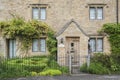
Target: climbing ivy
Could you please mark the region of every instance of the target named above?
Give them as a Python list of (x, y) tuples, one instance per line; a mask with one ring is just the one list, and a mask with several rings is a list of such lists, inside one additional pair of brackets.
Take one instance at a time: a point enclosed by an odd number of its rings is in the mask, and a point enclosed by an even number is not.
[(48, 32), (48, 33), (47, 37), (48, 35), (47, 42), (47, 47), (50, 53), (51, 53), (50, 58), (52, 61), (53, 59), (56, 60), (57, 58), (57, 53), (56, 55), (57, 51), (57, 41), (54, 34), (56, 33), (50, 29)]
[(21, 49), (24, 51), (26, 52), (24, 53), (28, 53), (28, 51), (31, 45), (33, 37), (34, 38), (39, 38), (44, 36), (48, 36), (47, 42), (48, 44), (48, 49), (49, 51), (54, 53), (55, 52), (54, 49), (56, 46), (56, 41), (54, 37), (53, 38), (54, 32), (49, 27), (46, 23), (39, 21), (34, 20), (30, 21), (26, 21), (22, 18), (20, 17), (16, 17), (18, 18), (13, 18), (13, 19), (8, 21), (4, 21), (0, 22), (0, 30), (2, 31), (2, 35), (7, 38), (15, 39), (18, 38), (22, 43)]
[(109, 39), (111, 46), (111, 51), (112, 55), (119, 56), (120, 58), (120, 22), (119, 24), (113, 23), (107, 23), (109, 24), (104, 24), (103, 27), (100, 32), (103, 33), (105, 33), (109, 35), (108, 39)]

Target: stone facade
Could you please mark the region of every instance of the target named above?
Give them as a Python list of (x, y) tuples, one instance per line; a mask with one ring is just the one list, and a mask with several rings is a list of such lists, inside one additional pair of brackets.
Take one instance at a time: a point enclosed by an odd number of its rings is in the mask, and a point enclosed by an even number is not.
[[(12, 18), (11, 14), (16, 14), (22, 17), (23, 17), (27, 20), (31, 20), (32, 18), (32, 5), (30, 4), (39, 4), (39, 5), (43, 4), (47, 4), (47, 16), (46, 20), (41, 20), (43, 21), (47, 23), (47, 24), (51, 26), (51, 28), (55, 30), (57, 34), (58, 46), (58, 56), (61, 57), (65, 56), (67, 52), (66, 50), (66, 46), (67, 40), (66, 42), (66, 37), (79, 37), (80, 41), (79, 48), (79, 54), (84, 56), (88, 54), (88, 41), (90, 37), (103, 37), (103, 41), (104, 41), (103, 45), (104, 47), (103, 52), (109, 53), (110, 51), (110, 47), (109, 43), (107, 39), (107, 36), (103, 36), (98, 34), (98, 30), (101, 28), (104, 23), (111, 23), (116, 22), (116, 0), (0, 0), (0, 21), (8, 20)], [(90, 4), (97, 5), (103, 5), (103, 19), (101, 20), (90, 20), (89, 17), (89, 5), (92, 5)], [(7, 54), (6, 49), (6, 42), (4, 38), (2, 37), (0, 37), (0, 52), (3, 53)], [(59, 47), (61, 38), (63, 38), (64, 42), (64, 46), (63, 44), (62, 47)], [(65, 60), (61, 60), (58, 57), (58, 62), (62, 62), (61, 61), (64, 63), (65, 66)], [(31, 52), (33, 51), (31, 50), (29, 51), (31, 55), (34, 55), (35, 53)], [(38, 54), (43, 54), (41, 53), (36, 53), (36, 56)], [(119, 15), (119, 21), (120, 19), (120, 13)], [(18, 50), (18, 54), (20, 53)], [(120, 0), (119, 3), (120, 4)], [(118, 6), (120, 7), (120, 5)], [(120, 12), (120, 8), (119, 9)], [(46, 53), (48, 53), (47, 51)]]

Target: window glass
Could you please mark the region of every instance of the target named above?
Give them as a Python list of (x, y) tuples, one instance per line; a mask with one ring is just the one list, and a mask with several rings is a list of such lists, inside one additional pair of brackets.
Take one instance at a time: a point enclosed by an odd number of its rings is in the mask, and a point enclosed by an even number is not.
[(46, 50), (46, 39), (33, 39), (33, 45), (32, 46), (33, 52), (45, 52)]
[(33, 15), (32, 13), (33, 19), (39, 19), (39, 9), (37, 8), (33, 8)]
[(38, 47), (39, 43), (38, 44), (38, 39), (33, 39), (33, 51), (36, 51), (34, 52), (39, 51)]
[(96, 50), (96, 42), (94, 38), (92, 39), (90, 39), (90, 48), (92, 52), (95, 52)]
[(95, 18), (96, 14), (95, 16), (96, 12), (94, 7), (91, 7), (90, 10), (90, 19), (95, 19)]
[(97, 39), (97, 50), (98, 52), (102, 52), (103, 50), (103, 39)]
[(40, 48), (41, 52), (45, 52), (46, 50), (46, 43), (45, 39), (40, 39), (40, 45), (41, 43)]
[(44, 19), (42, 20), (46, 19), (46, 8), (41, 8), (40, 11), (41, 9), (40, 14), (40, 19)]
[(103, 19), (103, 8), (102, 7), (100, 8), (101, 7), (97, 8), (97, 19)]
[(91, 38), (89, 43), (91, 51), (92, 52), (103, 52), (103, 39), (101, 38)]

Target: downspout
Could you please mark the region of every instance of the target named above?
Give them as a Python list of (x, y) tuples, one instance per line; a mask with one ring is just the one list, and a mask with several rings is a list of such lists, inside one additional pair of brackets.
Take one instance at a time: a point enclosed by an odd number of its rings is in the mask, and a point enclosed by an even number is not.
[(118, 25), (119, 21), (119, 5), (118, 0), (116, 0), (116, 22)]

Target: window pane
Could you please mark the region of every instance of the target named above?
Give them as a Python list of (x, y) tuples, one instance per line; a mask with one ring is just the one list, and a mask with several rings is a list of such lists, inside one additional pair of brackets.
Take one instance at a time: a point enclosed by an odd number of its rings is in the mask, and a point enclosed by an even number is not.
[(42, 8), (40, 9), (41, 11), (40, 15), (41, 13), (40, 18), (41, 19), (46, 19), (46, 8)]
[(12, 58), (16, 56), (16, 41), (14, 39), (10, 39), (9, 42), (9, 57)]
[(40, 42), (40, 48), (41, 52), (45, 52), (46, 50), (46, 40), (45, 39), (41, 39)]
[(96, 50), (95, 46), (96, 47), (95, 39), (90, 39), (90, 47), (92, 52), (95, 52)]
[(37, 8), (33, 8), (33, 12), (32, 16), (33, 14), (33, 19), (39, 19), (39, 9)]
[(95, 9), (96, 8), (92, 7), (90, 9), (90, 19), (95, 19), (95, 13), (96, 15)]
[(97, 19), (103, 19), (103, 8), (101, 7), (102, 8), (97, 8)]
[(38, 39), (33, 39), (33, 48), (32, 46), (33, 50), (34, 51), (39, 51), (38, 46)]
[(98, 52), (102, 52), (103, 50), (103, 39), (97, 39), (97, 50)]

